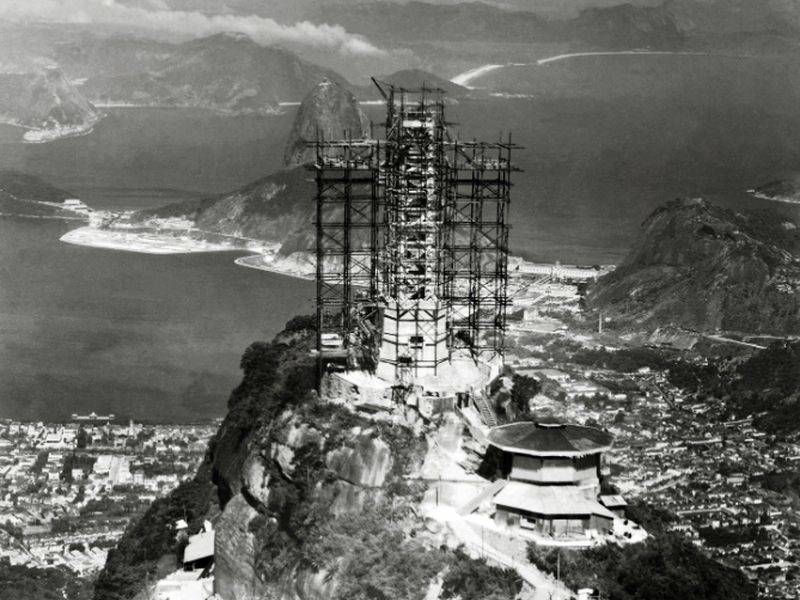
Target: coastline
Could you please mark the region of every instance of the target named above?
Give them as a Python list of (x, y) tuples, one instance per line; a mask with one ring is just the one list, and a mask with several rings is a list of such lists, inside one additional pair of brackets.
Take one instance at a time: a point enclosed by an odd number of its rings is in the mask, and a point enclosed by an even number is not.
[(105, 115), (99, 114), (79, 125), (48, 128), (27, 128), (27, 130), (23, 135), (21, 142), (31, 144), (41, 144), (72, 137), (76, 137), (91, 134), (95, 126)]
[(274, 255), (256, 254), (240, 257), (234, 260), (235, 265), (283, 275), (307, 281), (314, 281), (316, 276), (315, 268), (309, 263), (303, 264), (296, 258), (292, 258), (293, 254), (288, 257), (279, 257), (276, 252)]
[[(233, 262), (239, 266), (283, 275), (307, 281), (313, 281), (317, 275), (313, 252), (301, 251), (286, 255), (280, 254), (281, 243), (201, 231), (189, 228), (176, 228), (161, 230), (154, 228), (141, 229), (109, 228), (100, 228), (94, 225), (86, 225), (69, 231), (60, 237), (60, 241), (69, 244), (111, 250), (160, 255), (188, 254), (212, 252), (239, 252), (247, 255), (235, 258)], [(594, 279), (614, 269), (613, 265), (605, 265), (599, 268), (576, 265), (562, 265), (529, 261), (517, 256), (509, 256), (509, 269), (511, 278), (566, 276)], [(198, 233), (217, 236), (230, 241), (216, 242), (198, 237)]]
[(213, 252), (252, 252), (248, 255), (239, 257), (234, 260), (235, 265), (271, 272), (305, 280), (313, 280), (315, 276), (314, 266), (309, 261), (309, 253), (296, 253), (286, 257), (278, 255), (280, 244), (230, 236), (231, 242), (213, 242), (192, 236), (197, 230), (185, 229), (181, 230), (175, 229), (168, 234), (154, 229), (143, 231), (128, 230), (120, 228), (102, 229), (89, 224), (69, 231), (59, 238), (61, 242), (79, 246), (144, 254), (165, 255), (190, 254)]
[(789, 196), (773, 196), (766, 194), (762, 192), (758, 192), (754, 190), (748, 190), (748, 192), (755, 198), (762, 200), (777, 202), (794, 205), (800, 205), (800, 198), (797, 198)]
[(104, 249), (119, 250), (147, 254), (185, 254), (205, 252), (236, 251), (248, 250), (246, 248), (230, 244), (216, 243), (192, 238), (188, 234), (184, 235), (168, 235), (162, 234), (155, 230), (143, 231), (137, 231), (121, 229), (103, 229), (88, 225), (70, 231), (59, 238), (62, 242), (70, 244)]
[(509, 67), (532, 66), (541, 66), (567, 59), (598, 56), (661, 55), (702, 56), (709, 56), (707, 52), (690, 51), (628, 50), (619, 51), (595, 51), (566, 53), (547, 57), (528, 63), (510, 63), (500, 64), (494, 63), (482, 65), (461, 73), (450, 79), (451, 82), (465, 87), (469, 89), (476, 89), (469, 83), (495, 70)]

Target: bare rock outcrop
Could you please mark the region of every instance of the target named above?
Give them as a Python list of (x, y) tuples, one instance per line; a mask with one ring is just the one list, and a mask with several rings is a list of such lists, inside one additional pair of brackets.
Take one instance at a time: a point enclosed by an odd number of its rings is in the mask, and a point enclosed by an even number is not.
[(356, 432), (353, 441), (353, 445), (338, 448), (328, 453), (326, 457), (327, 466), (336, 473), (339, 478), (351, 484), (363, 487), (372, 488), (380, 487), (384, 484), (392, 464), (391, 448), (380, 438), (374, 437), (377, 432), (368, 430)]
[(258, 576), (255, 561), (255, 536), (250, 530), (250, 523), (260, 515), (247, 501), (243, 495), (237, 494), (227, 504), (216, 525), (215, 546), (215, 588), (227, 600), (256, 600), (264, 597), (267, 587)]
[(304, 164), (314, 160), (314, 149), (307, 147), (307, 142), (315, 140), (319, 137), (326, 140), (337, 139), (347, 136), (357, 138), (367, 133), (368, 122), (353, 93), (326, 77), (304, 98), (299, 108), (288, 139), (284, 155), (284, 165), (290, 167)]

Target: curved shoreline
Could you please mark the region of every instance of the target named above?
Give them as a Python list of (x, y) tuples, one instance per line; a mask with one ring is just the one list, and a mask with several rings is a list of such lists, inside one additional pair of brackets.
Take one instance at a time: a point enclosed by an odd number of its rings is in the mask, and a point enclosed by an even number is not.
[(26, 132), (23, 135), (22, 142), (29, 144), (39, 144), (46, 143), (62, 139), (87, 135), (93, 132), (94, 126), (102, 120), (105, 114), (99, 113), (93, 117), (80, 125), (65, 126), (49, 128), (34, 128), (28, 127)]
[[(315, 281), (316, 269), (313, 252), (301, 251), (286, 255), (280, 254), (280, 244), (232, 236), (230, 243), (214, 242), (191, 236), (197, 230), (175, 229), (168, 233), (154, 229), (148, 230), (102, 229), (89, 224), (69, 231), (61, 236), (60, 241), (74, 245), (146, 254), (163, 255), (190, 254), (210, 252), (237, 252), (247, 254), (233, 259), (236, 265), (291, 277), (307, 281)], [(514, 256), (509, 256), (510, 271), (522, 277), (551, 276), (557, 273), (582, 278), (596, 278), (612, 269), (612, 265), (606, 265), (599, 270), (580, 266), (533, 262)]]
[(708, 52), (684, 51), (669, 51), (626, 50), (622, 51), (599, 51), (566, 53), (543, 58), (529, 63), (512, 63), (498, 64), (492, 63), (473, 68), (457, 75), (450, 79), (451, 82), (472, 89), (468, 84), (486, 74), (502, 68), (518, 66), (540, 66), (573, 58), (600, 56), (660, 55), (703, 56), (710, 56)]
[(782, 196), (778, 195), (776, 196), (769, 195), (762, 192), (757, 192), (753, 190), (748, 190), (748, 194), (749, 193), (755, 198), (762, 200), (764, 200), (786, 204), (794, 205), (796, 206), (800, 205), (800, 198), (797, 198), (789, 196)]
[(171, 233), (163, 233), (156, 230), (140, 231), (130, 231), (123, 229), (103, 229), (89, 225), (68, 231), (58, 239), (63, 242), (74, 245), (101, 249), (158, 255), (194, 254), (212, 252), (226, 252), (253, 253), (246, 256), (240, 256), (234, 260), (235, 265), (271, 272), (305, 280), (312, 280), (316, 277), (314, 267), (303, 262), (303, 257), (294, 255), (285, 258), (278, 255), (279, 244), (274, 244), (267, 242), (255, 243), (251, 240), (234, 236), (226, 236), (233, 240), (229, 243), (213, 242), (190, 236), (191, 230), (175, 230)]
[(631, 50), (627, 51), (608, 51), (586, 52), (568, 53), (549, 57), (537, 60), (535, 64), (538, 66), (567, 59), (574, 58), (597, 56), (617, 56), (640, 55), (670, 55), (693, 56), (708, 56), (709, 54), (705, 52), (677, 51), (656, 51)]

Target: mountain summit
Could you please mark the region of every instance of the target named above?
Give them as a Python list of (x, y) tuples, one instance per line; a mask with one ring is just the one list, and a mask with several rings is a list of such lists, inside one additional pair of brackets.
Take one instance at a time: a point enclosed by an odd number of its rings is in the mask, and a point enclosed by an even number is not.
[(738, 213), (698, 199), (674, 200), (656, 210), (644, 221), (640, 236), (629, 255), (615, 271), (600, 279), (588, 297), (589, 305), (618, 322), (629, 326), (651, 328), (663, 325), (676, 325), (704, 331), (723, 330), (757, 333), (800, 333), (800, 236), (797, 225), (772, 212)]
[(306, 95), (300, 106), (287, 141), (284, 157), (284, 164), (288, 167), (300, 165), (313, 160), (313, 149), (306, 146), (306, 142), (315, 140), (318, 136), (328, 140), (340, 138), (347, 135), (355, 138), (367, 135), (368, 129), (368, 121), (359, 106), (355, 96), (341, 85), (325, 77)]
[(101, 116), (95, 108), (65, 77), (62, 71), (54, 66), (32, 72), (22, 73), (0, 73), (0, 121), (38, 129), (51, 129), (61, 127), (73, 127), (90, 126)]

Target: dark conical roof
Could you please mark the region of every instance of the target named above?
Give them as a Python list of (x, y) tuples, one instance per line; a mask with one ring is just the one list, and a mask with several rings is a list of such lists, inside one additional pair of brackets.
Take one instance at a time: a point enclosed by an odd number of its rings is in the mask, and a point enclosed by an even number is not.
[(573, 425), (551, 424), (528, 422), (519, 422), (492, 428), (488, 436), (489, 443), (505, 451), (536, 456), (575, 456), (599, 453), (610, 448), (614, 437), (608, 433), (592, 427)]

